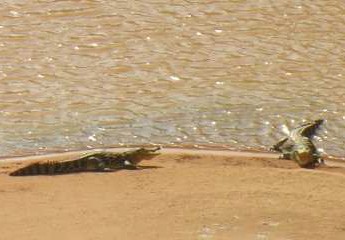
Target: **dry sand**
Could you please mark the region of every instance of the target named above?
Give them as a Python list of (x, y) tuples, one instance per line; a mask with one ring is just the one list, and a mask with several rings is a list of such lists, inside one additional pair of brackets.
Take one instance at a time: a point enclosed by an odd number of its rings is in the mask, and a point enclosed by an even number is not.
[(2, 161), (0, 168), (0, 216), (1, 240), (11, 240), (15, 239), (32, 240), (48, 239), (101, 240), (125, 240), (214, 239), (245, 239), (262, 240), (269, 239), (286, 240), (305, 239), (322, 240), (345, 240), (345, 169), (341, 164), (330, 166), (312, 170), (300, 169), (294, 162), (276, 159), (277, 155), (269, 154), (241, 153), (221, 151), (203, 151), (164, 149), (162, 155), (150, 161), (143, 162), (144, 169), (136, 171), (125, 170), (109, 173), (85, 173), (54, 176), (8, 177), (8, 172), (27, 163), (22, 160), (65, 159), (75, 157), (81, 153), (69, 153), (17, 159), (22, 161)]

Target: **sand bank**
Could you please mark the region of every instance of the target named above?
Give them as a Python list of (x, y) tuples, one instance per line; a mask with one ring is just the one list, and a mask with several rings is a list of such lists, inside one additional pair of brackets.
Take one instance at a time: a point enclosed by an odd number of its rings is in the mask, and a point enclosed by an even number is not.
[(137, 171), (121, 171), (109, 173), (85, 173), (54, 176), (11, 177), (6, 174), (29, 161), (71, 159), (81, 154), (77, 152), (11, 159), (3, 159), (0, 165), (0, 215), (1, 239), (53, 239), (95, 240), (138, 239), (228, 239), (279, 239), (283, 240), (306, 239), (323, 239), (345, 240), (345, 169), (340, 162), (326, 161), (330, 165), (314, 170), (300, 169), (294, 162), (277, 159), (277, 154), (202, 150), (164, 149), (161, 155), (153, 160), (143, 162), (144, 169)]

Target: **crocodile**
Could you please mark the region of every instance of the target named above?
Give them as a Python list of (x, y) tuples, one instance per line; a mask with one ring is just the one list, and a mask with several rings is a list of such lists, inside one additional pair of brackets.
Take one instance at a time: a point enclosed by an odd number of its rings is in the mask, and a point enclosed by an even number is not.
[(317, 131), (324, 122), (324, 119), (319, 119), (312, 122), (305, 123), (293, 129), (289, 134), (289, 136), (282, 139), (271, 148), (271, 150), (277, 151), (282, 153), (281, 159), (295, 160), (300, 167), (305, 168), (314, 168), (324, 162), (322, 158), (321, 158), (320, 154), (311, 139), (316, 135)]
[(138, 169), (138, 163), (144, 160), (149, 160), (160, 154), (157, 151), (161, 149), (160, 147), (149, 149), (151, 148), (142, 148), (135, 150), (127, 151), (120, 153), (104, 152), (92, 153), (77, 159), (72, 160), (60, 161), (48, 161), (32, 163), (28, 165), (14, 171), (9, 174), (11, 176), (18, 176), (41, 175), (48, 175), (63, 174), (81, 172), (91, 172), (89, 171), (98, 172), (111, 171), (123, 169)]

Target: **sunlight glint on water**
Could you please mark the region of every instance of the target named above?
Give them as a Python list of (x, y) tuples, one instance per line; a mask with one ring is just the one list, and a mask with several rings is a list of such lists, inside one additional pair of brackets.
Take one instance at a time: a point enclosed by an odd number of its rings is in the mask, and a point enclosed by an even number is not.
[(302, 121), (323, 118), (328, 120), (317, 146), (329, 154), (344, 155), (345, 97), (343, 47), (345, 43), (344, 37), (345, 5), (338, 1), (279, 1), (219, 1), (168, 3), (164, 1), (37, 1), (25, 3), (13, 0), (4, 2), (0, 11), (0, 122), (0, 144), (1, 156), (43, 153), (52, 151), (134, 144), (218, 144), (236, 148), (268, 148), (287, 133), (281, 128), (292, 128)]

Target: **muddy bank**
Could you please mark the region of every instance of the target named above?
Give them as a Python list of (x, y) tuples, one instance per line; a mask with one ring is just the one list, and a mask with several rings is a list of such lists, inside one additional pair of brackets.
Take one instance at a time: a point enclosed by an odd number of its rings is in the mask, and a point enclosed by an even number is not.
[(264, 239), (343, 239), (345, 235), (345, 189), (345, 169), (341, 166), (327, 166), (314, 170), (300, 169), (294, 162), (276, 159), (276, 154), (197, 150), (164, 149), (162, 155), (150, 161), (143, 162), (144, 169), (137, 171), (121, 171), (110, 173), (85, 173), (56, 176), (10, 177), (7, 173), (29, 161), (66, 159), (78, 156), (79, 152), (6, 160), (2, 161), (0, 167), (0, 224), (2, 231), (2, 239), (115, 239)]

